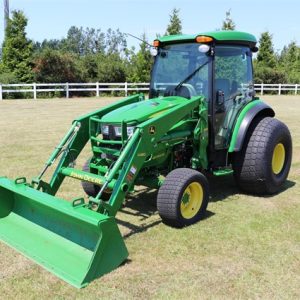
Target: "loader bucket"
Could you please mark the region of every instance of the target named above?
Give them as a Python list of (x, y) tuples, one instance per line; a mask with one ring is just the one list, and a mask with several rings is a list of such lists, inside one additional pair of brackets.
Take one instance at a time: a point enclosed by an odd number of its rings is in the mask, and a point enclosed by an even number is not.
[(93, 211), (81, 205), (75, 205), (65, 200), (60, 199), (32, 188), (24, 183), (18, 183), (2, 177), (0, 181), (0, 239), (22, 253), (62, 279), (76, 287), (80, 288), (85, 286), (94, 279), (118, 267), (129, 255), (114, 218)]

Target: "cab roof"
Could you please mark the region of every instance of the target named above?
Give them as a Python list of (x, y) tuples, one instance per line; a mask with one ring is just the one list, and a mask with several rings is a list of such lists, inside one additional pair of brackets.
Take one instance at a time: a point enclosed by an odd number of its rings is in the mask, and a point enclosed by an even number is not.
[(157, 39), (159, 42), (163, 44), (168, 43), (178, 43), (195, 41), (196, 37), (199, 36), (206, 36), (210, 37), (214, 39), (216, 43), (226, 43), (245, 44), (251, 46), (249, 47), (254, 47), (257, 42), (257, 41), (254, 35), (245, 32), (226, 30), (228, 31), (218, 31), (204, 32), (196, 34), (190, 35), (185, 34), (179, 35), (174, 35), (164, 36)]

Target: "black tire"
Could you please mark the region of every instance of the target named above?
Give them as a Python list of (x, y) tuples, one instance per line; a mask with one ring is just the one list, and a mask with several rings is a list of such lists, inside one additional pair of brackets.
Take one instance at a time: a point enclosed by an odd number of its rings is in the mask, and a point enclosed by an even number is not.
[[(83, 181), (81, 181), (81, 184), (84, 191), (87, 195), (92, 197), (96, 197), (100, 190), (101, 186), (89, 182)], [(87, 172), (91, 172), (90, 167), (89, 167), (91, 159), (88, 159), (85, 163), (82, 169), (82, 171)], [(110, 196), (110, 194), (104, 191), (102, 194), (101, 198), (106, 201), (109, 200)]]
[[(158, 192), (157, 203), (158, 212), (164, 223), (174, 227), (182, 227), (190, 225), (204, 218), (209, 199), (209, 185), (205, 176), (196, 170), (185, 168), (179, 168), (173, 170), (168, 174)], [(191, 198), (193, 192), (195, 199)], [(184, 201), (188, 201), (185, 204)]]
[(244, 191), (251, 194), (256, 194), (260, 195), (277, 193), (282, 187), (289, 173), (292, 157), (292, 140), (289, 130), (286, 125), (276, 119), (268, 117), (267, 117), (254, 121), (248, 132), (244, 145), (241, 151), (236, 153), (233, 165), (234, 172), (234, 176), (239, 187)]

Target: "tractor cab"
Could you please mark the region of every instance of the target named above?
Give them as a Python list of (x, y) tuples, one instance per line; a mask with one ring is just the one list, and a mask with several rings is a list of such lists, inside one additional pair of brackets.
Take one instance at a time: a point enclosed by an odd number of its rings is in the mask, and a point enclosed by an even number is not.
[(223, 149), (228, 147), (231, 134), (236, 117), (241, 108), (254, 99), (255, 92), (253, 83), (252, 52), (256, 52), (255, 43), (256, 41), (254, 36), (244, 33), (226, 31), (224, 32), (217, 32), (191, 36), (185, 35), (164, 37), (154, 41), (154, 47), (151, 52), (155, 57), (150, 88), (150, 98), (173, 96), (179, 96), (189, 99), (196, 96), (204, 96), (209, 106), (209, 115), (212, 116), (211, 122), (214, 133), (214, 143), (215, 149)]

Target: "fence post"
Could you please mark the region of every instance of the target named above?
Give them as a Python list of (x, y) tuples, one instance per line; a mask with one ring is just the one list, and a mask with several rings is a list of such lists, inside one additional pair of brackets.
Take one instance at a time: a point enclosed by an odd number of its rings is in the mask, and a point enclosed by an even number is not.
[(265, 84), (261, 83), (261, 95), (263, 95), (263, 91), (264, 85)]
[(2, 89), (2, 84), (0, 84), (0, 100), (3, 100)]
[(298, 84), (295, 84), (295, 95), (297, 95), (298, 89)]
[(281, 95), (281, 84), (279, 84), (278, 87), (278, 95)]
[(36, 83), (33, 83), (33, 95), (35, 101), (37, 98), (37, 88)]
[(69, 96), (69, 84), (68, 81), (65, 85), (66, 93), (66, 97), (68, 100)]
[(125, 95), (127, 98), (128, 94), (128, 84), (129, 83), (125, 82)]
[(99, 82), (96, 82), (96, 97), (99, 97)]

